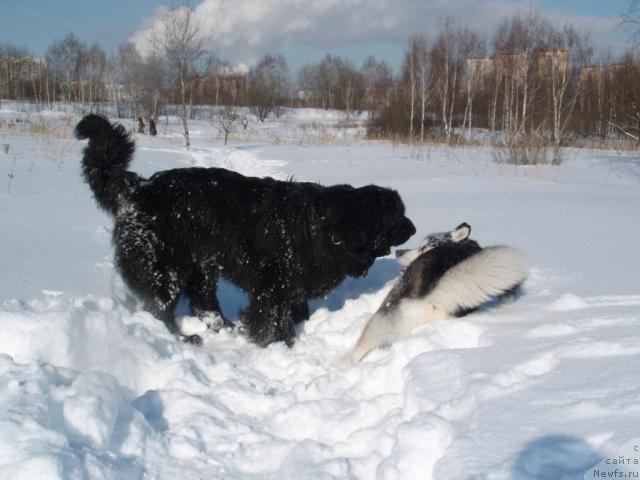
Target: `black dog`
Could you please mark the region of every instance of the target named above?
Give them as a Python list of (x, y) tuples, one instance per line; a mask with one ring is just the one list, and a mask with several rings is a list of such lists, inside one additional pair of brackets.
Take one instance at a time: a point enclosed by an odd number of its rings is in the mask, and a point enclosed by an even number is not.
[[(219, 276), (223, 276), (247, 292), (250, 302), (243, 319), (250, 337), (262, 347), (277, 340), (293, 345), (296, 323), (309, 317), (307, 300), (328, 293), (348, 275), (355, 277), (364, 276), (377, 257), (388, 254), (391, 246), (403, 244), (416, 230), (404, 213), (404, 206), (397, 192), (372, 185), (359, 188), (343, 185), (324, 187), (317, 184), (248, 177), (221, 168), (187, 168), (162, 171), (145, 180), (128, 169), (135, 147), (122, 125), (113, 126), (102, 116), (87, 115), (76, 126), (76, 138), (90, 140), (84, 151), (83, 173), (99, 205), (115, 217), (113, 236), (117, 266), (127, 285), (144, 303), (147, 310), (165, 322), (171, 332), (176, 332), (173, 310), (181, 294), (188, 295), (194, 313), (202, 318), (213, 317), (222, 319), (216, 291)], [(193, 336), (186, 340), (198, 343), (201, 338)]]

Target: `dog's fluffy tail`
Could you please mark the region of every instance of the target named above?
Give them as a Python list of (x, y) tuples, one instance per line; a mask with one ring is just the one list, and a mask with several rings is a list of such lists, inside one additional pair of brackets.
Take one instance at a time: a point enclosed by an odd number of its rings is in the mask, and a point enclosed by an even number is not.
[(112, 125), (105, 117), (93, 114), (88, 114), (75, 126), (75, 136), (79, 139), (90, 139), (83, 153), (83, 164), (82, 169), (85, 180), (90, 186), (99, 205), (104, 209), (114, 214), (116, 213), (122, 196), (130, 185), (138, 179), (137, 175), (127, 171), (135, 149), (135, 145), (122, 125)]
[(493, 298), (507, 293), (514, 290), (527, 278), (528, 270), (524, 257), (520, 252), (512, 248), (504, 246), (496, 246), (486, 248), (462, 261), (446, 272), (425, 300), (451, 315), (464, 311), (475, 309)]

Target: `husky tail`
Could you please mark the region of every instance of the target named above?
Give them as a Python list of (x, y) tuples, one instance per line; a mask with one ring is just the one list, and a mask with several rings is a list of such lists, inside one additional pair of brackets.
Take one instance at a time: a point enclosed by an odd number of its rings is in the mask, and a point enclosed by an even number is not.
[(486, 248), (472, 255), (445, 272), (436, 284), (432, 291), (423, 298), (404, 298), (394, 310), (388, 311), (380, 310), (370, 319), (353, 349), (336, 363), (342, 367), (358, 363), (374, 348), (391, 344), (396, 340), (411, 333), (415, 327), (437, 320), (442, 320), (479, 307), (493, 298), (509, 293), (518, 287), (527, 278), (528, 270), (523, 255), (513, 248), (502, 246)]
[(127, 171), (135, 149), (135, 145), (122, 125), (113, 125), (104, 117), (93, 114), (88, 114), (75, 126), (75, 136), (79, 139), (90, 139), (83, 152), (82, 170), (85, 181), (90, 185), (97, 203), (105, 210), (113, 214), (117, 212), (120, 198), (124, 195), (128, 188), (138, 181), (138, 175)]
[(425, 300), (453, 317), (461, 312), (475, 309), (495, 297), (503, 295), (515, 289), (527, 278), (528, 270), (523, 255), (515, 249), (504, 246), (495, 246), (486, 248), (462, 261), (447, 271), (428, 295)]

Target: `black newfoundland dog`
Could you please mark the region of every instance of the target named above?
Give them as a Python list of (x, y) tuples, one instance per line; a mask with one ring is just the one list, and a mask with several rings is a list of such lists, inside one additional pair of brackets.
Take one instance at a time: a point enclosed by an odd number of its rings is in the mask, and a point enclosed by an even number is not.
[[(248, 177), (220, 168), (186, 168), (161, 171), (147, 179), (127, 170), (136, 147), (124, 128), (96, 115), (87, 115), (76, 126), (76, 138), (90, 140), (84, 150), (83, 174), (99, 205), (115, 217), (113, 241), (117, 266), (126, 284), (144, 303), (145, 309), (165, 322), (170, 331), (177, 333), (173, 312), (181, 293), (189, 297), (193, 313), (203, 319), (223, 319), (216, 294), (218, 278), (223, 276), (247, 292), (250, 302), (242, 317), (248, 334), (255, 343), (265, 346), (275, 341), (294, 342), (294, 324), (309, 317), (307, 299), (327, 294), (347, 276), (364, 276), (377, 257), (389, 254), (391, 246), (403, 244), (416, 230), (404, 213), (404, 206), (397, 192), (373, 185), (357, 188), (345, 185), (326, 187), (317, 184)], [(184, 339), (199, 344), (200, 338), (195, 335)]]

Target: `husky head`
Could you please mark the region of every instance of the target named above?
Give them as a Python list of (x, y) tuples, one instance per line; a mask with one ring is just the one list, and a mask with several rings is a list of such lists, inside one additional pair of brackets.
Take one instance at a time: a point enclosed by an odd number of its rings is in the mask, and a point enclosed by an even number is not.
[(462, 242), (468, 238), (472, 228), (466, 223), (462, 223), (451, 231), (435, 233), (427, 235), (421, 243), (419, 247), (415, 249), (405, 250), (396, 250), (396, 256), (399, 263), (405, 267), (411, 264), (417, 258), (428, 251), (443, 245)]

